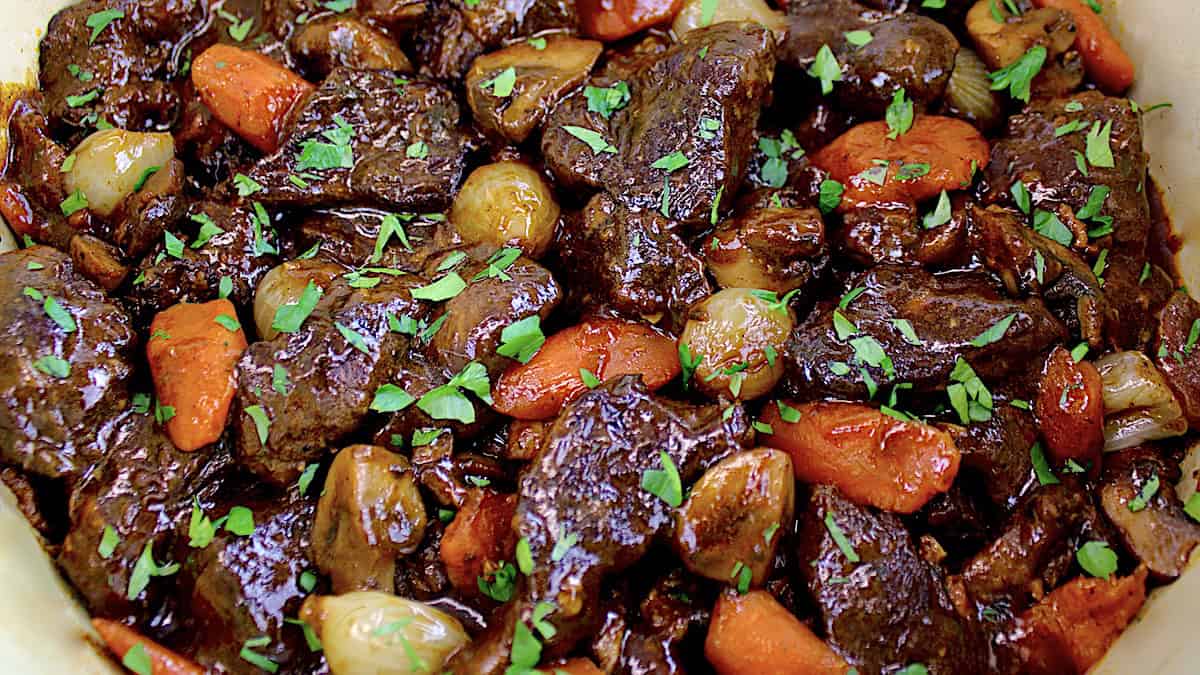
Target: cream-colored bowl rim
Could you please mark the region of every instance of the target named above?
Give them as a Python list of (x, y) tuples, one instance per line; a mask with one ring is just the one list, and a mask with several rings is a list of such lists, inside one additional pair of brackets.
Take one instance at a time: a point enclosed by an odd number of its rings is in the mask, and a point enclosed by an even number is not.
[[(1200, 289), (1200, 86), (1200, 5), (1192, 0), (1104, 0), (1105, 16), (1138, 67), (1138, 80), (1132, 96), (1145, 105), (1171, 100), (1173, 109), (1148, 115), (1145, 124), (1146, 147), (1150, 154), (1152, 175), (1157, 179), (1184, 245), (1179, 257), (1180, 268), (1190, 289)], [(38, 544), (32, 531), (16, 508), (11, 493), (0, 484), (0, 576), (6, 587), (0, 602), (0, 673), (35, 675), (73, 675), (121, 672), (95, 651), (94, 636), (83, 612)], [(1197, 652), (1190, 650), (1200, 612), (1200, 574), (1195, 563), (1182, 579), (1155, 592), (1137, 621), (1128, 628), (1103, 661), (1092, 670), (1093, 675), (1189, 675), (1199, 671)], [(6, 0), (0, 28), (0, 82), (30, 82), (36, 73), (37, 44), (51, 15), (71, 0)], [(1194, 467), (1198, 460), (1192, 456), (1185, 470)]]

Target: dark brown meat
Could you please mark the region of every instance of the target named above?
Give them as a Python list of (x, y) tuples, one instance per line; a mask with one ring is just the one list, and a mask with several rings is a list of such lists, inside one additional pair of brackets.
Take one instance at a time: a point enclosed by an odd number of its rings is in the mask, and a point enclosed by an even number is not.
[[(255, 530), (248, 536), (237, 536), (223, 530), (210, 545), (193, 553), (184, 572), (191, 589), (189, 604), (189, 650), (198, 663), (214, 671), (254, 675), (263, 671), (238, 655), (247, 640), (263, 636), (270, 638), (269, 644), (251, 650), (281, 665), (283, 672), (307, 672), (317, 658), (307, 647), (298, 627), (287, 627), (283, 619), (296, 617), (306, 592), (301, 585), (300, 575), (315, 568), (307, 554), (314, 511), (312, 502), (295, 498), (275, 497), (232, 503), (250, 508), (254, 516)], [(218, 513), (229, 510), (223, 504)]]
[(294, 33), (290, 41), (291, 51), (306, 68), (308, 75), (315, 79), (322, 79), (338, 66), (364, 70), (385, 70), (400, 73), (411, 72), (412, 66), (404, 52), (387, 34), (351, 16), (337, 15), (307, 22)]
[(295, 227), (298, 249), (305, 251), (318, 244), (319, 258), (332, 260), (348, 267), (374, 266), (398, 269), (407, 273), (419, 273), (424, 267), (428, 257), (442, 251), (444, 247), (436, 237), (437, 227), (442, 218), (441, 214), (403, 215), (400, 221), (412, 250), (404, 246), (397, 235), (390, 238), (376, 259), (375, 250), (383, 221), (389, 214), (375, 209), (351, 208), (308, 211)]
[(711, 287), (704, 274), (704, 264), (682, 240), (674, 223), (653, 211), (633, 212), (605, 193), (595, 195), (578, 216), (566, 219), (559, 252), (568, 275), (569, 288), (578, 293), (581, 306), (607, 308), (630, 317), (664, 315), (678, 321), (690, 305), (710, 295)]
[[(19, 97), (13, 101), (7, 125), (9, 137), (9, 160), (4, 172), (6, 180), (0, 184), (0, 213), (16, 234), (30, 236), (34, 241), (65, 249), (69, 240), (77, 231), (62, 214), (59, 206), (67, 196), (62, 168), (68, 152), (50, 137), (44, 106), (44, 97), (39, 93)], [(90, 211), (77, 211), (76, 218), (87, 219)]]
[[(582, 91), (562, 103), (547, 122), (541, 147), (548, 167), (564, 184), (603, 186), (631, 209), (662, 211), (674, 219), (695, 225), (708, 223), (715, 202), (731, 202), (744, 178), (761, 107), (774, 71), (774, 40), (770, 31), (756, 24), (724, 23), (689, 32), (681, 42), (632, 75), (628, 83), (631, 97), (628, 105), (607, 118), (588, 112)], [(615, 149), (616, 153), (594, 153), (587, 144), (564, 130), (568, 124), (598, 131)], [(650, 165), (679, 151), (688, 163), (670, 171)], [(716, 120), (716, 129), (703, 128), (703, 119)]]
[(176, 230), (179, 223), (186, 216), (190, 201), (183, 193), (187, 175), (182, 163), (175, 159), (147, 180), (142, 190), (128, 196), (121, 205), (118, 214), (118, 223), (113, 232), (112, 242), (120, 246), (125, 256), (132, 260), (140, 259), (162, 240), (164, 231)]
[(457, 2), (453, 0), (429, 0), (427, 12), (413, 39), (415, 58), (422, 72), (440, 80), (455, 80), (461, 78), (478, 55), (497, 48), (508, 38), (528, 36), (548, 29), (575, 29), (578, 23), (574, 3), (563, 0), (534, 0), (522, 3), (507, 3), (502, 0), (484, 0), (471, 4)]
[[(602, 580), (635, 564), (673, 521), (673, 511), (663, 500), (640, 487), (644, 471), (661, 469), (660, 451), (668, 454), (685, 485), (712, 463), (750, 443), (747, 418), (740, 406), (724, 421), (721, 406), (696, 407), (653, 398), (637, 376), (626, 376), (589, 392), (570, 403), (553, 425), (540, 452), (522, 476), (517, 517), (517, 531), (529, 544), (535, 571), (519, 589), (517, 599), (506, 608), (509, 636), (498, 629), (454, 659), (447, 667), (457, 672), (500, 672), (494, 668), (480, 668), (507, 643), (515, 617), (526, 617), (538, 602), (550, 602), (557, 608), (549, 617), (558, 634), (545, 641), (545, 657), (565, 655), (576, 642), (592, 634), (602, 620), (600, 594)], [(554, 547), (568, 537), (576, 539), (565, 555), (551, 556)]]
[[(829, 644), (852, 665), (864, 673), (892, 672), (914, 663), (922, 663), (930, 672), (962, 675), (985, 672), (986, 655), (978, 629), (955, 612), (939, 569), (920, 558), (908, 532), (896, 516), (853, 504), (831, 486), (817, 486), (798, 523), (798, 566), (819, 611), (819, 620)], [(833, 531), (843, 534), (850, 545), (845, 551), (835, 542)], [(851, 550), (862, 562), (851, 562), (846, 551)]]
[[(410, 316), (418, 320), (426, 318), (427, 310), (410, 296), (411, 290), (423, 283), (418, 277), (385, 277), (372, 289), (352, 289), (344, 276), (336, 279), (298, 331), (281, 333), (272, 340), (251, 344), (238, 364), (238, 390), (232, 418), (237, 434), (238, 461), (257, 475), (280, 486), (294, 482), (307, 463), (318, 459), (329, 449), (343, 444), (365, 419), (377, 388), (392, 379), (399, 367), (399, 355), (408, 345), (408, 337), (389, 330), (388, 316)], [(264, 443), (249, 410), (255, 405), (269, 422)], [(272, 383), (276, 364), (286, 371), (290, 384), (282, 394)], [(365, 352), (351, 344), (350, 339), (360, 340)]]
[[(112, 619), (149, 618), (172, 593), (178, 580), (174, 575), (151, 577), (144, 589), (131, 596), (129, 586), (138, 560), (150, 546), (154, 562), (163, 565), (178, 561), (177, 534), (185, 531), (192, 498), (205, 485), (214, 484), (216, 475), (228, 462), (223, 458), (210, 459), (205, 452), (187, 453), (177, 450), (149, 413), (124, 413), (116, 420), (110, 436), (105, 439), (107, 453), (105, 463), (83, 481), (70, 499), (71, 527), (58, 558), (58, 563), (93, 612)], [(106, 528), (112, 528), (117, 542), (108, 555), (102, 551)]]
[(1015, 408), (1011, 402), (998, 398), (990, 419), (954, 429), (952, 435), (956, 445), (962, 454), (962, 467), (981, 475), (984, 492), (995, 507), (1002, 513), (1010, 511), (1036, 484), (1030, 450), (1038, 438), (1038, 427), (1031, 411)]
[(1200, 331), (1200, 304), (1183, 292), (1176, 292), (1162, 310), (1158, 323), (1158, 336), (1156, 342), (1155, 363), (1178, 399), (1192, 430), (1200, 429), (1200, 350), (1198, 346), (1197, 336)]
[(1119, 534), (1127, 549), (1158, 581), (1169, 582), (1183, 573), (1192, 550), (1200, 543), (1200, 526), (1186, 514), (1174, 487), (1179, 477), (1178, 466), (1162, 457), (1152, 448), (1133, 448), (1105, 455), (1103, 472), (1097, 490), (1101, 508)]
[(793, 0), (786, 3), (788, 34), (777, 50), (780, 63), (798, 70), (806, 70), (815, 58), (822, 45), (838, 46), (845, 42), (844, 33), (862, 29), (885, 18), (885, 14), (870, 9), (852, 0)]
[(1062, 483), (1039, 487), (1025, 499), (1009, 519), (999, 537), (973, 557), (963, 568), (961, 578), (969, 597), (980, 607), (999, 604), (1015, 613), (1021, 612), (1074, 573), (1076, 551), (1082, 544), (1094, 540), (1109, 542), (1112, 534), (1099, 515), (1089, 495), (1081, 484), (1065, 477)]
[(903, 89), (918, 111), (935, 104), (941, 99), (953, 70), (959, 43), (947, 27), (933, 19), (913, 14), (902, 14), (869, 27), (873, 40), (861, 47), (855, 47), (842, 36), (830, 44), (839, 48), (839, 62), (845, 63), (844, 80), (833, 87), (837, 100), (844, 108), (867, 118), (882, 118), (895, 93)]
[[(869, 373), (877, 383), (910, 382), (916, 391), (943, 390), (959, 356), (966, 360), (982, 379), (1000, 378), (1024, 369), (1032, 357), (1065, 337), (1065, 330), (1038, 299), (1014, 300), (1003, 297), (986, 275), (970, 272), (933, 275), (919, 268), (881, 265), (849, 281), (847, 289), (861, 287), (866, 290), (840, 312), (857, 326), (859, 336), (871, 336), (893, 363), (894, 373), (888, 373), (881, 367), (869, 366)], [(835, 362), (851, 364), (857, 351), (849, 340), (839, 340), (832, 321), (836, 303), (822, 304), (792, 333), (787, 350), (788, 373), (784, 382), (795, 395), (833, 394), (850, 398), (866, 398), (867, 389), (856, 367), (844, 375), (837, 375), (829, 365)], [(970, 344), (976, 337), (1011, 313), (1015, 316), (1003, 339), (978, 348)], [(923, 345), (913, 345), (905, 339), (893, 321), (897, 318), (909, 321)]]
[(1104, 292), (1092, 269), (1075, 252), (1036, 232), (1018, 220), (1015, 212), (995, 206), (984, 209), (973, 204), (968, 208), (967, 239), (970, 247), (988, 269), (1000, 277), (1009, 293), (1015, 296), (1041, 295), (1052, 313), (1061, 320), (1075, 338), (1086, 340), (1095, 348), (1102, 348), (1105, 331), (1117, 321)]
[[(1112, 217), (1113, 235), (1096, 240), (1098, 245), (1110, 249), (1108, 266), (1125, 268), (1136, 277), (1144, 264), (1150, 226), (1149, 207), (1143, 184), (1146, 175), (1147, 157), (1143, 149), (1140, 114), (1133, 112), (1127, 99), (1112, 98), (1090, 91), (1065, 98), (1035, 100), (1023, 113), (1009, 118), (1006, 137), (993, 145), (981, 193), (987, 202), (1011, 203), (1011, 188), (1015, 181), (1021, 180), (1029, 191), (1033, 207), (1054, 212), (1062, 206), (1077, 214), (1085, 205), (1094, 186), (1106, 186), (1112, 190), (1100, 209), (1100, 215)], [(1086, 139), (1094, 124), (1107, 126), (1111, 122), (1109, 147), (1114, 161), (1112, 169), (1088, 164), (1086, 177), (1078, 168), (1087, 149)], [(1124, 347), (1136, 344), (1140, 333), (1139, 318), (1145, 315), (1141, 307), (1114, 303), (1116, 333), (1109, 338)], [(1080, 130), (1055, 136), (1055, 129), (1073, 122), (1084, 125)], [(1066, 112), (1068, 103), (1083, 106), (1078, 112)]]
[[(276, 154), (263, 158), (246, 173), (267, 188), (255, 197), (266, 203), (291, 206), (329, 205), (352, 201), (359, 204), (370, 203), (411, 211), (432, 211), (447, 207), (464, 173), (466, 154), (472, 144), (466, 131), (459, 127), (460, 109), (451, 91), (437, 84), (400, 77), (392, 71), (366, 71), (336, 67), (298, 113), (287, 140)], [(300, 161), (306, 146), (312, 151), (311, 143), (330, 145), (340, 132), (349, 137), (350, 156), (340, 152), (341, 163), (334, 168), (316, 169)], [(293, 182), (292, 177), (302, 173), (317, 177)]]
[(476, 277), (487, 270), (487, 263), (467, 265), (459, 271), (463, 278), (473, 281), (468, 287), (444, 304), (441, 314), (446, 320), (431, 341), (431, 347), (442, 365), (456, 374), (473, 361), (483, 363), (493, 377), (498, 376), (514, 360), (496, 353), (502, 342), (501, 335), (504, 328), (536, 314), (544, 321), (558, 305), (562, 297), (562, 290), (549, 271), (534, 261), (521, 256), (506, 269), (507, 278), (485, 276), (476, 281)]
[[(3, 461), (37, 475), (74, 481), (104, 454), (98, 439), (112, 431), (113, 418), (129, 406), (128, 382), (132, 372), (137, 339), (128, 314), (107, 299), (103, 291), (76, 273), (66, 253), (40, 246), (0, 255), (0, 324), (4, 333), (0, 338), (0, 451)], [(56, 368), (64, 365), (54, 360), (63, 360), (68, 369), (65, 377), (58, 377)]]
[[(168, 254), (164, 235), (160, 235), (157, 243), (138, 268), (126, 299), (136, 316), (147, 320), (154, 314), (180, 302), (204, 302), (218, 298), (221, 279), (228, 276), (232, 284), (231, 301), (242, 306), (252, 303), (257, 284), (268, 271), (277, 264), (279, 240), (270, 223), (263, 223), (249, 206), (235, 207), (207, 202), (189, 209), (189, 218), (182, 223), (191, 234), (178, 237), (184, 244), (179, 257)], [(202, 229), (209, 220), (221, 229), (221, 233), (213, 234)], [(203, 234), (212, 236), (198, 247), (194, 246)]]
[[(182, 64), (174, 50), (178, 40), (199, 24), (205, 12), (201, 3), (194, 0), (86, 0), (68, 7), (53, 17), (40, 44), (39, 84), (45, 93), (51, 128), (76, 142), (96, 127), (101, 119), (119, 128), (136, 131), (165, 130), (178, 119), (180, 100), (177, 84), (169, 81), (179, 75)], [(89, 18), (103, 11), (121, 12), (122, 16), (99, 28), (88, 25)], [(80, 75), (72, 74), (71, 64)]]

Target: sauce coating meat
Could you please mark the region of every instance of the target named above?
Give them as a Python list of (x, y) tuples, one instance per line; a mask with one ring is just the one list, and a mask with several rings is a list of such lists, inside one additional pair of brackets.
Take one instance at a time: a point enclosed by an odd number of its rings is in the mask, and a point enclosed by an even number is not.
[(1144, 116), (1163, 113), (1124, 98), (1136, 71), (1099, 15), (1077, 0), (902, 2), (887, 0), (223, 0), (80, 0), (52, 17), (41, 44), (38, 89), (14, 93), (5, 110), (8, 158), (0, 175), (0, 216), (14, 236), (0, 236), (0, 476), (117, 659), (135, 673), (775, 674), (951, 675), (1086, 672), (1137, 615), (1149, 589), (1179, 579), (1200, 540), (1200, 508), (1188, 448), (1200, 427), (1200, 306), (1181, 287), (1142, 144)]

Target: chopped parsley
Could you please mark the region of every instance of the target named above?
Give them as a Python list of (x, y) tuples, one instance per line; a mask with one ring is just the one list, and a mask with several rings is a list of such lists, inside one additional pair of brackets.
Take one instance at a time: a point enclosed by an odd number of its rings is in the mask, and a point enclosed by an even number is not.
[(584, 94), (587, 101), (588, 110), (599, 114), (606, 119), (610, 119), (613, 113), (625, 107), (631, 99), (631, 93), (627, 83), (623, 81), (619, 81), (608, 87), (599, 87), (589, 86), (585, 87)]
[(315, 308), (323, 293), (321, 289), (310, 279), (297, 302), (278, 306), (272, 324), (273, 329), (280, 332), (290, 333), (297, 332), (305, 320)]
[(1050, 466), (1040, 442), (1035, 442), (1030, 449), (1031, 462), (1040, 485), (1050, 485), (1059, 484), (1060, 480), (1055, 476)]
[(1111, 148), (1111, 140), (1112, 120), (1109, 120), (1102, 125), (1099, 121), (1094, 121), (1088, 132), (1086, 139), (1086, 149), (1085, 156), (1089, 164), (1094, 167), (1105, 168), (1111, 168), (1115, 166)]
[(61, 202), (60, 209), (63, 215), (68, 217), (81, 210), (88, 208), (89, 204), (87, 197), (81, 190), (77, 190)]
[(662, 469), (647, 469), (642, 472), (640, 485), (642, 489), (654, 495), (673, 508), (677, 508), (682, 504), (683, 494), (681, 480), (677, 469), (673, 461), (666, 451), (659, 450), (659, 458)]
[(352, 168), (354, 164), (354, 153), (350, 144), (355, 134), (354, 128), (340, 115), (334, 115), (335, 129), (325, 131), (320, 134), (329, 142), (318, 141), (310, 139), (301, 143), (301, 152), (297, 157), (296, 171), (303, 172), (309, 170), (321, 170), (343, 168)]
[(701, 354), (692, 354), (690, 345), (681, 341), (678, 346), (678, 351), (681, 368), (682, 385), (685, 390), (689, 387), (690, 381), (703, 358)]
[(265, 446), (269, 437), (269, 431), (271, 423), (264, 408), (260, 405), (256, 404), (245, 408), (246, 414), (250, 416), (255, 426), (258, 438), (261, 444)]
[(1077, 560), (1085, 572), (1092, 576), (1107, 579), (1117, 571), (1118, 556), (1104, 541), (1089, 541), (1079, 548), (1076, 555)]
[(492, 403), (489, 378), (486, 368), (479, 362), (473, 361), (468, 364), (448, 382), (429, 391), (417, 401), (417, 407), (434, 419), (443, 420), (455, 420), (465, 424), (473, 423), (476, 418), (474, 404), (462, 393), (462, 389), (472, 392), (486, 403)]
[(65, 360), (56, 356), (48, 355), (38, 359), (33, 362), (33, 366), (39, 371), (43, 373), (59, 379), (67, 378), (70, 373), (70, 364)]
[(264, 186), (253, 179), (241, 173), (237, 173), (232, 180), (239, 196), (244, 197), (250, 196), (264, 190)]
[(870, 43), (873, 39), (873, 35), (868, 30), (855, 30), (844, 33), (844, 36), (847, 42), (853, 46), (860, 47)]
[(450, 272), (436, 281), (412, 290), (410, 295), (415, 299), (424, 300), (432, 302), (438, 302), (450, 299), (456, 296), (466, 288), (467, 284), (457, 272)]
[(504, 562), (502, 566), (490, 575), (482, 575), (477, 578), (477, 585), (481, 592), (488, 597), (498, 602), (504, 603), (511, 599), (515, 591), (517, 570), (510, 562)]
[(368, 409), (383, 413), (387, 413), (401, 411), (415, 402), (415, 398), (400, 387), (390, 383), (378, 387)]
[(1010, 313), (971, 340), (970, 345), (976, 347), (982, 347), (997, 342), (1003, 338), (1008, 329), (1016, 318), (1016, 313)]
[(1148, 505), (1150, 500), (1158, 493), (1160, 486), (1160, 480), (1158, 475), (1154, 475), (1145, 483), (1137, 496), (1133, 499), (1129, 501), (1127, 506), (1130, 512), (1137, 512), (1145, 509)]
[(891, 103), (887, 107), (885, 120), (889, 129), (888, 138), (894, 139), (910, 130), (914, 119), (914, 106), (912, 101), (907, 99), (905, 89), (901, 88), (894, 93)]
[(101, 538), (97, 550), (102, 559), (107, 559), (111, 557), (121, 540), (119, 535), (115, 529), (110, 525), (106, 524), (103, 530)]
[(93, 13), (88, 16), (85, 22), (87, 27), (92, 29), (89, 40), (89, 44), (94, 43), (101, 33), (111, 24), (116, 21), (125, 17), (124, 11), (116, 9), (109, 9)]
[(824, 525), (837, 546), (850, 563), (859, 563), (861, 559), (840, 527), (836, 522), (832, 512), (827, 512), (824, 519)]
[(686, 167), (689, 163), (688, 158), (680, 151), (675, 151), (660, 158), (651, 164), (651, 168), (665, 170), (668, 174), (682, 168)]
[(486, 91), (490, 88), (492, 95), (502, 98), (510, 96), (513, 92), (516, 81), (516, 74), (515, 67), (510, 66), (491, 78), (485, 81), (480, 84), (480, 89)]
[(156, 563), (153, 558), (152, 541), (147, 541), (143, 550), (132, 570), (129, 579), (126, 596), (130, 601), (135, 600), (149, 584), (152, 577), (162, 577), (174, 574), (181, 568), (178, 563), (161, 564)]
[(1041, 45), (1035, 45), (1015, 61), (1007, 66), (988, 75), (992, 81), (991, 89), (996, 91), (1008, 89), (1012, 98), (1028, 103), (1031, 95), (1031, 83), (1040, 71), (1047, 58), (1047, 49)]
[(814, 60), (807, 71), (810, 76), (820, 81), (822, 94), (827, 95), (832, 92), (834, 82), (843, 80), (841, 67), (833, 52), (827, 44), (823, 44), (818, 51)]
[(1035, 232), (1068, 247), (1073, 243), (1074, 236), (1070, 229), (1061, 221), (1055, 213), (1039, 209), (1034, 212), (1034, 223), (1033, 228)]
[(606, 140), (602, 134), (593, 130), (582, 127), (569, 125), (563, 125), (562, 129), (574, 137), (588, 145), (593, 154), (605, 153), (616, 154), (617, 150)]
[(934, 210), (924, 215), (922, 223), (925, 229), (932, 229), (948, 223), (952, 217), (950, 200), (946, 191), (942, 190)]
[(539, 315), (534, 314), (505, 327), (501, 334), (501, 344), (497, 349), (498, 354), (514, 359), (522, 363), (528, 363), (544, 344), (546, 339), (541, 327)]

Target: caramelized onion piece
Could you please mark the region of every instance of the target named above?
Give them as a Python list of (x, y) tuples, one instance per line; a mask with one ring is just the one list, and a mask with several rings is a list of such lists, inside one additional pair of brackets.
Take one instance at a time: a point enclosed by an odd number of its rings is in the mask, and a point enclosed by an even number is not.
[(1188, 424), (1182, 413), (1181, 407), (1161, 374), (1146, 355), (1137, 351), (1125, 351), (1106, 355), (1095, 362), (1102, 381), (1105, 413), (1104, 432), (1105, 441), (1104, 450), (1108, 452), (1130, 448), (1150, 441), (1181, 435), (1187, 431)]

